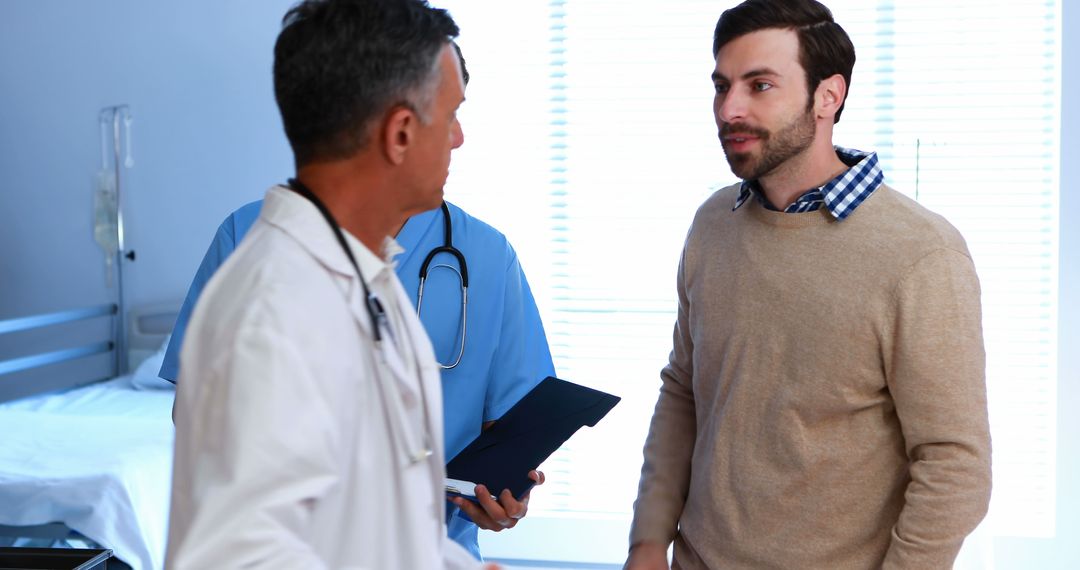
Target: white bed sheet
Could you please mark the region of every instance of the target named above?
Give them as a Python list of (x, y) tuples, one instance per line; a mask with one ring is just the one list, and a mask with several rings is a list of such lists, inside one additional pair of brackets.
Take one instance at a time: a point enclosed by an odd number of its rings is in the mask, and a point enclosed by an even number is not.
[(0, 405), (0, 524), (19, 526), (60, 522), (110, 549), (136, 570), (163, 568), (171, 476), (174, 429), (171, 419), (172, 390), (135, 390), (126, 376), (61, 393), (38, 396)]

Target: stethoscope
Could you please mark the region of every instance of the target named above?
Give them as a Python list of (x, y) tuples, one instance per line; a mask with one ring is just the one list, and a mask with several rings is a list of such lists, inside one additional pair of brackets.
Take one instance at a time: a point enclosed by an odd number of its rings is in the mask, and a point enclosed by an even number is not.
[(453, 369), (460, 363), (464, 352), (466, 337), (467, 294), (469, 281), (466, 260), (464, 254), (452, 245), (452, 226), (450, 213), (447, 204), (443, 201), (441, 208), (444, 220), (444, 244), (431, 250), (425, 258), (420, 268), (417, 307), (417, 317), (421, 317), (425, 283), (428, 276), (432, 261), (437, 254), (446, 253), (455, 257), (458, 261), (461, 270), (447, 264), (436, 264), (432, 268), (448, 268), (458, 275), (461, 290), (461, 325), (459, 351), (453, 363), (449, 364), (438, 363), (442, 369)]
[[(384, 329), (393, 337), (386, 312), (382, 304), (369, 288), (352, 251), (347, 242), (339, 225), (323, 202), (305, 185), (297, 179), (289, 179), (288, 187), (310, 201), (318, 210), (328, 224), (355, 271), (362, 288), (365, 300), (365, 306), (370, 319), (377, 352), (385, 356), (382, 329)], [(417, 437), (404, 420), (405, 414), (399, 398), (387, 398), (384, 403), (395, 409), (393, 416), (397, 418), (398, 429), (404, 437), (407, 450), (399, 447), (405, 454), (405, 459), (412, 464), (421, 462), (434, 454), (430, 440), (431, 426), (427, 425), (427, 434), (418, 441), (414, 441)], [(430, 421), (427, 411), (426, 395), (422, 380), (419, 385), (423, 405), (425, 424)], [(391, 430), (391, 437), (397, 438)]]
[(355, 271), (362, 287), (365, 300), (365, 306), (370, 319), (374, 338), (378, 349), (382, 350), (382, 328), (389, 330), (389, 324), (385, 310), (378, 298), (371, 292), (361, 271), (353, 253), (346, 241), (340, 226), (336, 221), (325, 205), (309, 188), (297, 179), (288, 179), (288, 187), (310, 201), (318, 210), (328, 224)]

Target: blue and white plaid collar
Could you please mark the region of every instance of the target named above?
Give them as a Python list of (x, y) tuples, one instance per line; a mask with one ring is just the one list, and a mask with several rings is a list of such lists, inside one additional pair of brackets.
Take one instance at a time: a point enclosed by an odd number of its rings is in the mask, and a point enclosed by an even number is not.
[[(819, 210), (823, 204), (838, 222), (847, 217), (883, 183), (883, 176), (876, 153), (859, 151), (836, 146), (835, 149), (839, 158), (851, 167), (843, 173), (819, 188), (809, 190), (783, 211), (787, 213), (797, 213)], [(741, 207), (751, 195), (756, 195), (764, 203), (764, 197), (756, 180), (747, 180), (742, 183), (733, 211)]]

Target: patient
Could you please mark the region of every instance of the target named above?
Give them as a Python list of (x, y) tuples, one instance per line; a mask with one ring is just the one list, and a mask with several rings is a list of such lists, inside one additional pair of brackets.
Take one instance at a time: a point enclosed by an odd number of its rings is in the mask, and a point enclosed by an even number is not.
[[(435, 269), (439, 263), (459, 264), (451, 257), (440, 254), (433, 263), (425, 293), (422, 318), (441, 361), (449, 365), (461, 354), (458, 365), (442, 371), (446, 457), (455, 456), (486, 424), (498, 418), (544, 377), (554, 374), (546, 339), (535, 302), (514, 251), (501, 233), (454, 206), (447, 204), (453, 228), (453, 243), (466, 257), (470, 274), (467, 345), (461, 350), (461, 289), (456, 277), (447, 269)], [(160, 373), (163, 378), (176, 380), (178, 357), (188, 319), (203, 288), (255, 222), (264, 205), (261, 200), (238, 209), (221, 225), (196, 275), (182, 309)], [(458, 499), (460, 509), (447, 502), (448, 535), (478, 557), (477, 527), (498, 531), (515, 526), (527, 509), (527, 498), (519, 503), (508, 493), (502, 493), (498, 502), (489, 499), (486, 489), (480, 489), (481, 505)], [(395, 258), (397, 275), (411, 294), (417, 290), (419, 267), (430, 250), (444, 245), (444, 218), (438, 208), (410, 217), (395, 237), (405, 250)], [(529, 475), (541, 483), (544, 476), (535, 471)], [(469, 80), (463, 59), (459, 59), (465, 80)]]

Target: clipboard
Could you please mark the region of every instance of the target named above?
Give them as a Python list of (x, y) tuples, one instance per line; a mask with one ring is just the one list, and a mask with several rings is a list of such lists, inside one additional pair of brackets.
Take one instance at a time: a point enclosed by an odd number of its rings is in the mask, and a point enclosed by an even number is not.
[(447, 464), (446, 493), (477, 501), (472, 489), (478, 484), (484, 484), (491, 492), (499, 494), (506, 488), (519, 500), (536, 484), (528, 476), (529, 471), (535, 469), (583, 426), (594, 426), (622, 399), (611, 394), (548, 376), (529, 392), (488, 429), (482, 432)]

